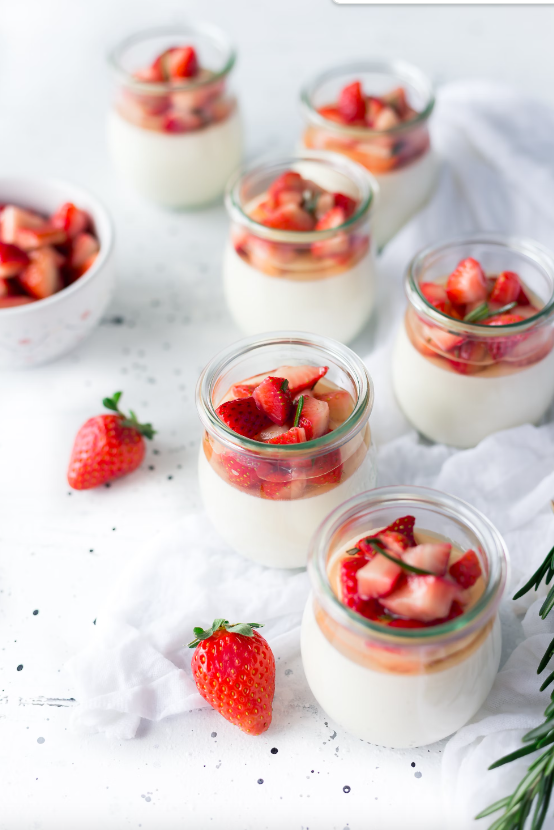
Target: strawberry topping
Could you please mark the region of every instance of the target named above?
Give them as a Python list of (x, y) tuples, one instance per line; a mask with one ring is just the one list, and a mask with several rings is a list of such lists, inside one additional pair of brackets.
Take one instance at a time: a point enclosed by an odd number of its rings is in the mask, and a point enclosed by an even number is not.
[(517, 274), (510, 271), (506, 271), (499, 274), (495, 281), (494, 286), (489, 298), (490, 303), (497, 303), (502, 306), (517, 300), (522, 289), (521, 283)]
[(288, 380), (278, 377), (268, 377), (254, 390), (253, 397), (259, 409), (265, 413), (273, 422), (281, 426), (285, 424), (290, 414), (292, 406), (291, 396), (288, 390)]
[(484, 273), (479, 263), (474, 258), (467, 258), (462, 260), (448, 278), (446, 289), (448, 298), (453, 304), (463, 305), (469, 303), (484, 301), (487, 297), (487, 285)]
[(329, 405), (324, 401), (318, 400), (314, 397), (306, 395), (297, 405), (300, 410), (300, 414), (298, 422), (299, 426), (305, 429), (307, 440), (311, 440), (316, 439), (326, 434), (329, 429)]
[(253, 397), (229, 401), (222, 404), (216, 409), (217, 416), (231, 429), (239, 435), (250, 438), (254, 438), (260, 431), (265, 426), (271, 421), (265, 413), (259, 410)]
[(304, 365), (300, 366), (282, 366), (275, 370), (276, 376), (289, 380), (289, 393), (293, 398), (299, 393), (307, 389), (313, 389), (314, 385), (328, 372), (328, 367), (317, 367)]
[(449, 574), (463, 589), (467, 589), (473, 586), (482, 573), (480, 563), (476, 553), (472, 550), (469, 550), (449, 568)]
[(350, 123), (358, 121), (364, 121), (366, 108), (366, 105), (360, 81), (356, 81), (343, 88), (339, 96), (338, 103), (338, 110), (345, 122)]

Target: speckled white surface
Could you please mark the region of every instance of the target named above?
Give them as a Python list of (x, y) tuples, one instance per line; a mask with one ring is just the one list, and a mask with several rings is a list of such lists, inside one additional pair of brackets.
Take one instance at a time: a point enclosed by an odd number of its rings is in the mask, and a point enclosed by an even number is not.
[[(439, 79), (484, 75), (510, 81), (554, 102), (550, 79), (552, 7), (340, 7), (326, 0), (253, 4), (249, 0), (159, 1), (154, 5), (134, 0), (13, 0), (3, 5), (0, 35), (0, 172), (55, 175), (91, 187), (109, 205), (116, 223), (119, 286), (109, 312), (93, 337), (68, 358), (34, 371), (1, 376), (0, 445), (0, 826), (4, 830), (118, 830), (122, 828), (215, 830), (344, 830), (416, 828), (443, 830), (439, 796), (440, 746), (395, 753), (348, 738), (310, 701), (298, 695), (299, 657), (277, 667), (281, 693), (271, 732), (253, 740), (208, 710), (141, 727), (137, 741), (114, 745), (102, 737), (80, 738), (69, 731), (70, 688), (61, 666), (85, 641), (108, 582), (133, 556), (142, 539), (199, 505), (196, 476), (199, 428), (193, 403), (194, 382), (202, 366), (214, 352), (238, 337), (223, 304), (219, 267), (228, 223), (221, 205), (195, 214), (167, 214), (135, 198), (112, 177), (104, 141), (104, 122), (110, 87), (104, 59), (108, 47), (131, 30), (196, 13), (226, 28), (239, 44), (240, 60), (236, 80), (245, 113), (249, 154), (292, 146), (300, 125), (295, 98), (300, 80), (328, 64), (359, 54), (396, 55), (415, 62)], [(133, 477), (94, 492), (69, 495), (64, 473), (73, 436), (80, 423), (98, 410), (101, 397), (123, 387), (125, 400), (159, 429), (143, 468)], [(370, 328), (353, 345), (361, 353), (368, 351)]]

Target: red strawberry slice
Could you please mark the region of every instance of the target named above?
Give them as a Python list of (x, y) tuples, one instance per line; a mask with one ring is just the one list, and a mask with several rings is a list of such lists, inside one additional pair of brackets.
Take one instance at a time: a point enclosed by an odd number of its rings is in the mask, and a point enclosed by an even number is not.
[(303, 397), (303, 402), (298, 426), (305, 428), (306, 436), (308, 441), (318, 438), (326, 434), (329, 430), (329, 406), (325, 401), (321, 401), (311, 396), (307, 395)]
[(0, 278), (7, 278), (15, 276), (21, 272), (30, 262), (28, 255), (16, 245), (0, 242)]
[(276, 229), (295, 231), (310, 231), (314, 229), (315, 224), (315, 220), (313, 216), (297, 204), (291, 203), (285, 203), (269, 213), (263, 222), (265, 226)]
[(444, 306), (447, 300), (446, 287), (437, 283), (429, 282), (419, 283), (419, 288), (424, 297), (434, 306), (437, 307)]
[(87, 230), (91, 224), (90, 218), (86, 212), (76, 207), (73, 203), (67, 202), (60, 207), (51, 217), (50, 222), (53, 227), (64, 230), (70, 239), (75, 238), (78, 234)]
[[(488, 350), (495, 361), (500, 361), (513, 349), (521, 342), (526, 339), (527, 334), (515, 334), (504, 337), (499, 337), (488, 341)], [(523, 316), (510, 313), (504, 313), (485, 321), (487, 326), (502, 326), (520, 322), (525, 319)]]
[(307, 389), (312, 389), (316, 384), (328, 371), (328, 367), (317, 367), (306, 365), (298, 366), (282, 366), (275, 370), (275, 376), (282, 377), (289, 381), (289, 390), (290, 394), (293, 398), (299, 393)]
[(63, 284), (58, 267), (58, 253), (50, 247), (43, 247), (29, 253), (30, 263), (18, 276), (19, 283), (26, 293), (37, 299), (47, 298), (63, 288)]
[(312, 465), (310, 475), (306, 474), (309, 484), (319, 486), (338, 483), (342, 479), (343, 466), (341, 462), (341, 455), (340, 450), (334, 450), (324, 455), (314, 458), (311, 463)]
[(324, 118), (333, 122), (342, 124), (345, 123), (345, 120), (335, 105), (331, 105), (318, 108), (318, 113)]
[(502, 306), (512, 302), (517, 301), (522, 288), (519, 276), (514, 272), (506, 271), (499, 274), (495, 281), (494, 286), (489, 299), (490, 303), (497, 303)]
[(339, 390), (323, 394), (317, 395), (317, 399), (324, 401), (328, 404), (329, 410), (330, 421), (335, 427), (345, 422), (350, 416), (354, 408), (354, 402), (351, 395), (345, 390), (339, 388)]
[(59, 245), (64, 243), (67, 239), (67, 234), (65, 230), (55, 227), (50, 223), (44, 223), (40, 226), (35, 228), (21, 228), (16, 231), (15, 237), (17, 245), (22, 249), (26, 251), (34, 250), (47, 245)]
[(0, 215), (0, 237), (2, 241), (6, 243), (17, 244), (16, 236), (18, 231), (22, 229), (30, 229), (39, 227), (44, 224), (45, 220), (43, 217), (36, 213), (28, 211), (13, 205), (7, 205), (3, 209)]
[(415, 516), (407, 515), (396, 520), (386, 528), (384, 532), (401, 533), (405, 538), (407, 543), (407, 547), (414, 547), (417, 545), (414, 534), (415, 520)]
[(458, 305), (487, 300), (487, 285), (484, 273), (479, 263), (474, 258), (466, 258), (460, 262), (456, 268), (449, 276), (446, 287), (448, 298), (453, 304)]
[(380, 602), (390, 612), (406, 618), (422, 622), (429, 622), (446, 617), (450, 612), (452, 603), (458, 596), (460, 590), (459, 586), (442, 577), (436, 576), (413, 576), (389, 596), (381, 598)]
[(403, 572), (403, 568), (384, 556), (377, 554), (364, 567), (357, 571), (356, 578), (357, 576), (358, 593), (362, 599), (375, 599), (389, 595), (394, 589)]
[(355, 211), (357, 206), (357, 201), (344, 194), (338, 192), (333, 194), (334, 198), (334, 206), (343, 210), (345, 215), (345, 218), (348, 219), (353, 215)]
[(429, 571), (435, 575), (442, 576), (446, 573), (452, 546), (447, 543), (427, 543), (418, 545), (407, 550), (402, 557), (404, 561), (408, 564), (421, 569)]
[(387, 528), (375, 534), (361, 539), (358, 544), (363, 551), (369, 550), (376, 551), (371, 547), (370, 540), (375, 541), (389, 553), (401, 559), (402, 554), (410, 547), (408, 538), (404, 533)]
[(217, 416), (231, 429), (238, 434), (250, 438), (254, 438), (270, 421), (266, 414), (259, 410), (253, 397), (229, 401), (222, 404), (216, 409)]
[(364, 600), (358, 595), (357, 572), (367, 564), (367, 559), (363, 556), (353, 556), (345, 559), (341, 562), (340, 581), (341, 598), (345, 605), (366, 618), (372, 620), (377, 620), (384, 614), (383, 609), (377, 600)]
[(449, 571), (450, 576), (464, 589), (472, 587), (480, 576), (482, 572), (480, 563), (476, 553), (470, 549), (463, 556), (450, 566)]
[(270, 439), (268, 443), (281, 445), (284, 444), (295, 444), (305, 442), (307, 439), (305, 429), (301, 427), (294, 427), (282, 434)]
[(228, 478), (231, 483), (244, 488), (248, 488), (254, 485), (260, 486), (260, 480), (257, 475), (255, 468), (244, 463), (235, 455), (229, 452), (219, 454), (219, 459), (227, 474)]
[(339, 227), (341, 225), (346, 221), (346, 211), (341, 207), (334, 207), (326, 213), (322, 218), (318, 220), (315, 226), (315, 230), (325, 230)]
[(270, 376), (263, 381), (253, 392), (253, 396), (259, 409), (263, 411), (273, 422), (281, 426), (285, 424), (289, 417), (292, 409), (292, 402), (290, 394), (288, 391), (288, 381), (283, 378)]
[(251, 397), (253, 390), (254, 389), (249, 386), (242, 384), (234, 384), (231, 390), (231, 393), (234, 399)]
[(484, 342), (468, 340), (464, 342), (454, 350), (455, 355), (460, 360), (449, 360), (449, 363), (455, 371), (461, 374), (474, 374), (490, 364), (489, 348)]
[(189, 46), (183, 47), (176, 47), (169, 49), (166, 59), (166, 66), (168, 74), (171, 79), (180, 79), (193, 77), (198, 73), (199, 67), (197, 55), (193, 47)]
[(304, 180), (300, 174), (294, 171), (286, 171), (273, 181), (268, 190), (268, 194), (269, 198), (277, 201), (277, 197), (283, 192), (288, 191), (302, 193), (305, 188)]
[(524, 289), (521, 287), (517, 298), (517, 302), (519, 306), (526, 306), (532, 304)]
[(93, 264), (99, 251), (100, 246), (98, 241), (95, 237), (88, 233), (80, 233), (74, 238), (69, 258), (69, 266), (72, 271), (75, 278), (82, 276)]
[(262, 496), (274, 500), (283, 500), (287, 499), (292, 500), (297, 499), (301, 497), (306, 486), (306, 482), (302, 480), (294, 480), (286, 482), (279, 482), (263, 481), (261, 489)]
[(363, 121), (365, 117), (366, 105), (360, 81), (356, 81), (343, 88), (339, 96), (338, 103), (338, 109), (340, 114), (346, 122), (352, 123), (358, 121)]

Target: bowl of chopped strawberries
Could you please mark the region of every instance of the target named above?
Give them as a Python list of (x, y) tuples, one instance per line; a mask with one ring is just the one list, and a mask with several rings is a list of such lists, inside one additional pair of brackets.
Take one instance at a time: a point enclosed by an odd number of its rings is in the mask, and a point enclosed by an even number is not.
[(84, 339), (98, 323), (110, 299), (114, 281), (113, 262), (113, 229), (108, 213), (98, 200), (88, 192), (71, 184), (52, 180), (4, 178), (0, 180), (0, 367), (10, 369), (30, 367), (50, 361), (68, 352)]
[(406, 416), (419, 431), (432, 440), (460, 447), (471, 447), (492, 433), (526, 423), (538, 423), (554, 400), (554, 255), (535, 241), (490, 234), (482, 234), (446, 242), (418, 253), (408, 268), (405, 284), (409, 305), (398, 335), (393, 358), (392, 375), (395, 395)]

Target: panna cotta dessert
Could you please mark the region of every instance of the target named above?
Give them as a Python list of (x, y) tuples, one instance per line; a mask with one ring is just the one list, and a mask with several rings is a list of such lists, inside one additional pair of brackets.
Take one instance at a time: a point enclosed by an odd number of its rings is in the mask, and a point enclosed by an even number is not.
[(111, 55), (111, 64), (116, 76), (117, 90), (108, 123), (108, 142), (114, 165), (121, 176), (142, 195), (161, 205), (173, 208), (189, 208), (205, 205), (222, 196), (228, 178), (240, 164), (242, 149), (242, 133), (237, 101), (229, 89), (229, 75), (235, 63), (235, 53), (226, 36), (217, 29), (202, 24), (185, 27), (153, 30), (130, 37), (118, 46)]
[(232, 179), (227, 187), (226, 205), (232, 221), (230, 237), (224, 257), (224, 289), (229, 311), (238, 326), (246, 335), (281, 329), (300, 329), (326, 335), (342, 342), (349, 342), (361, 331), (373, 309), (376, 279), (373, 247), (370, 232), (371, 218), (377, 187), (361, 167), (333, 154), (312, 154), (252, 166)]
[(392, 369), (393, 388), (401, 409), (417, 430), (431, 440), (463, 448), (472, 447), (494, 432), (527, 423), (538, 423), (554, 400), (554, 257), (548, 250), (529, 240), (478, 235), (427, 249), (416, 256), (408, 268), (406, 286), (409, 306), (395, 344)]
[(325, 712), (352, 735), (369, 742), (395, 748), (420, 746), (435, 742), (456, 731), (474, 715), (489, 694), (500, 662), (501, 638), (497, 609), (506, 582), (507, 554), (501, 535), (482, 514), (461, 500), (430, 489), (412, 486), (379, 488), (357, 496), (336, 509), (320, 526), (311, 544), (308, 567), (312, 588), (302, 623), (301, 646), (303, 665), (311, 690)]
[(205, 508), (216, 529), (235, 551), (254, 561), (271, 567), (294, 568), (306, 566), (309, 540), (324, 517), (347, 498), (376, 484), (375, 458), (368, 421), (373, 403), (373, 384), (362, 361), (341, 343), (296, 332), (277, 333), (243, 340), (216, 356), (201, 374), (197, 389), (198, 411), (205, 430), (199, 457), (199, 485)]
[(62, 205), (50, 216), (15, 204), (6, 204), (0, 207), (0, 310), (28, 304), (50, 297), (72, 284), (86, 273), (93, 264), (101, 248), (91, 218), (88, 213), (68, 201)]
[(302, 145), (308, 149), (333, 151), (346, 156), (362, 165), (375, 176), (380, 188), (379, 208), (374, 223), (374, 233), (377, 246), (381, 248), (431, 196), (438, 178), (439, 160), (431, 145), (428, 123), (435, 101), (430, 82), (418, 69), (402, 62), (362, 62), (334, 68), (317, 77), (304, 88), (301, 98), (307, 125), (302, 138)]

